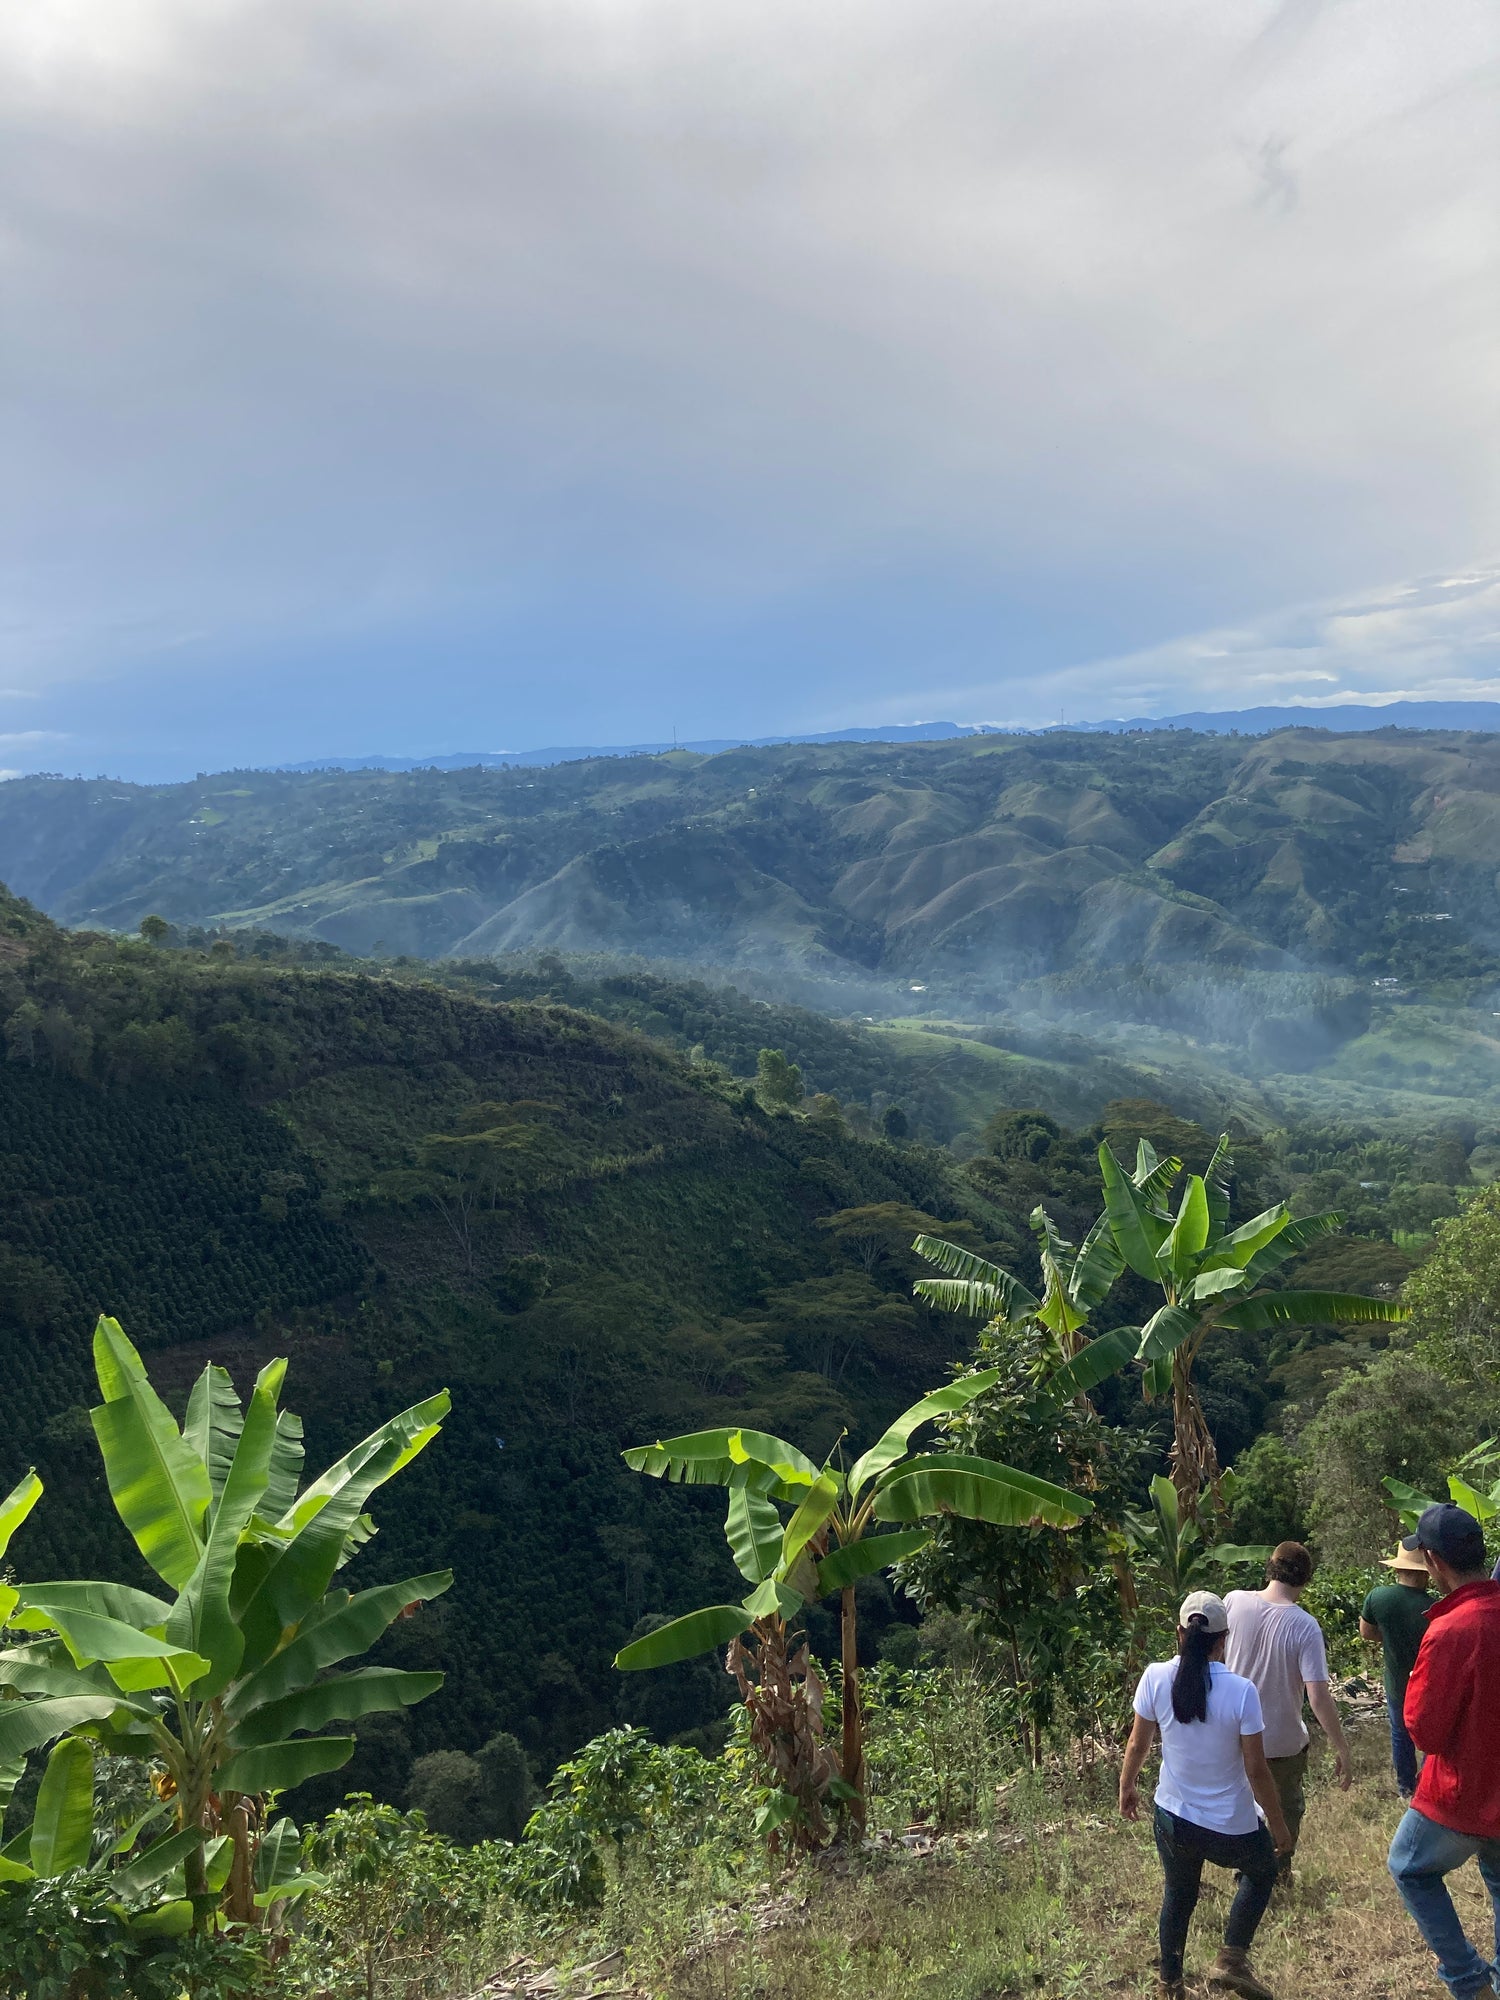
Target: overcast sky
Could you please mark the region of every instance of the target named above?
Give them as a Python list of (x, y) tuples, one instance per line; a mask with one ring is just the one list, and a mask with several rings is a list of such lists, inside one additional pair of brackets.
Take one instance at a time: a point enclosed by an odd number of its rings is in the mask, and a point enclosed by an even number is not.
[(827, 728), (922, 718), (1027, 722), (1400, 692), (1499, 696), (1500, 11), (1488, 0), (494, 0), (38, 0), (0, 12), (0, 766), (151, 774), (375, 750), (399, 754)]

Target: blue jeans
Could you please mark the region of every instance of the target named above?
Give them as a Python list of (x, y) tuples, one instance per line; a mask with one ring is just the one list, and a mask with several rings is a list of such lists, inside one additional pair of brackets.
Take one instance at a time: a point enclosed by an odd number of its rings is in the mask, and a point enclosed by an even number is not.
[(1202, 1827), (1156, 1806), (1154, 1813), (1154, 1836), (1166, 1879), (1159, 1924), (1162, 1981), (1169, 1984), (1182, 1977), (1184, 1952), (1191, 1918), (1199, 1897), (1202, 1869), (1206, 1862), (1238, 1871), (1237, 1888), (1225, 1926), (1224, 1943), (1228, 1947), (1248, 1949), (1276, 1886), (1277, 1861), (1273, 1841), (1263, 1824), (1252, 1834), (1233, 1836)]
[(1418, 1774), (1417, 1755), (1415, 1746), (1405, 1726), (1399, 1706), (1390, 1706), (1389, 1713), (1392, 1761), (1398, 1787), (1403, 1795), (1409, 1800), (1416, 1787)]
[(1483, 1839), (1458, 1833), (1409, 1808), (1401, 1820), (1389, 1851), (1389, 1867), (1404, 1903), (1437, 1960), (1440, 1977), (1457, 2000), (1467, 2000), (1487, 1991), (1500, 1970), (1483, 1958), (1466, 1936), (1443, 1877), (1474, 1857), (1495, 1911), (1497, 1948), (1500, 1952), (1500, 1839)]

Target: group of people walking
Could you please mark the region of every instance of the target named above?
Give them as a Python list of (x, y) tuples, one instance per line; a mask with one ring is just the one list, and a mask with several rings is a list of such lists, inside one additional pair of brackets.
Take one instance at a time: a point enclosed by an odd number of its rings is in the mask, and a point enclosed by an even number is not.
[[(1119, 1809), (1129, 1821), (1141, 1818), (1140, 1775), (1153, 1746), (1161, 1745), (1153, 1828), (1165, 1879), (1160, 1919), (1160, 2000), (1184, 2000), (1184, 1950), (1207, 1863), (1234, 1870), (1238, 1881), (1209, 1986), (1254, 2000), (1274, 2000), (1250, 1962), (1251, 1945), (1276, 1889), (1290, 1874), (1303, 1820), (1309, 1741), (1304, 1702), (1329, 1738), (1340, 1788), (1351, 1784), (1351, 1757), (1330, 1687), (1325, 1643), (1317, 1621), (1297, 1602), (1313, 1575), (1313, 1559), (1301, 1543), (1283, 1542), (1273, 1551), (1262, 1591), (1192, 1592), (1179, 1609), (1176, 1657), (1147, 1667), (1135, 1692), (1133, 1725), (1121, 1769)], [(1437, 1961), (1438, 1974), (1457, 2000), (1500, 2000), (1500, 1964), (1484, 1958), (1465, 1934), (1444, 1879), (1473, 1857), (1494, 1906), (1500, 1958), (1500, 1582), (1490, 1576), (1480, 1524), (1463, 1509), (1446, 1503), (1428, 1508), (1388, 1562), (1393, 1581), (1368, 1593), (1360, 1615), (1361, 1635), (1382, 1647), (1394, 1773), (1406, 1811), (1395, 1833), (1388, 1862), (1396, 1887)]]

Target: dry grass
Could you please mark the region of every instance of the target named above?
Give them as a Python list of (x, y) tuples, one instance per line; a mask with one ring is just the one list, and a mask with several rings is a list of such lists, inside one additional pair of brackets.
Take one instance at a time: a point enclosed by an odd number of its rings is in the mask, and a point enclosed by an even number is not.
[[(647, 1911), (629, 1956), (631, 1984), (661, 2000), (970, 2000), (1072, 2000), (1072, 1996), (1150, 1994), (1161, 1875), (1146, 1827), (1131, 1828), (1114, 1816), (1108, 1799), (1076, 1796), (1062, 1807), (1043, 1804), (1019, 1843), (1001, 1838), (948, 1856), (904, 1857), (847, 1874), (816, 1867), (792, 1887), (776, 1926), (756, 1933), (754, 1906), (723, 1921), (707, 1949), (688, 1911)], [(1257, 1939), (1256, 1966), (1282, 2000), (1337, 1994), (1343, 2000), (1440, 2000), (1445, 1990), (1386, 1873), (1385, 1854), (1401, 1810), (1386, 1761), (1383, 1728), (1355, 1735), (1357, 1784), (1343, 1796), (1327, 1781), (1331, 1765), (1315, 1766), (1296, 1884), (1274, 1902)], [(1231, 1882), (1227, 1874), (1209, 1869), (1189, 1946), (1189, 1991), (1197, 1991), (1217, 1948)], [(1469, 1867), (1452, 1884), (1472, 1936), (1488, 1949), (1488, 1909), (1476, 1871)]]

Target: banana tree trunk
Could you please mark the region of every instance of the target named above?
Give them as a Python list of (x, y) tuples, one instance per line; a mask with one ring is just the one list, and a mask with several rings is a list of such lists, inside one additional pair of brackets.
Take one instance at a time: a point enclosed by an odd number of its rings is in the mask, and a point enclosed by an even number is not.
[(1171, 1477), (1178, 1496), (1180, 1515), (1185, 1520), (1197, 1520), (1204, 1491), (1210, 1492), (1217, 1503), (1221, 1473), (1214, 1444), (1191, 1373), (1198, 1343), (1192, 1342), (1179, 1349), (1173, 1359), (1172, 1381), (1173, 1389), (1174, 1440), (1171, 1453)]
[(858, 1794), (857, 1799), (848, 1802), (848, 1814), (851, 1831), (858, 1837), (863, 1837), (867, 1819), (863, 1738), (863, 1710), (860, 1696), (855, 1593), (853, 1586), (847, 1586), (841, 1591), (842, 1773), (844, 1781)]

